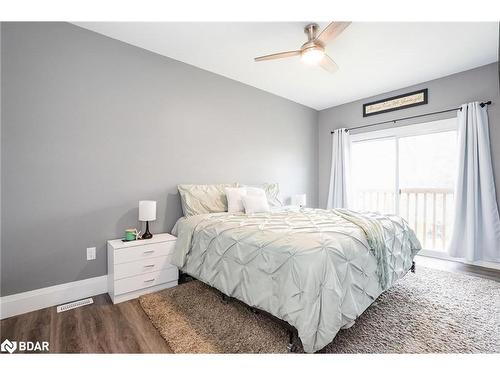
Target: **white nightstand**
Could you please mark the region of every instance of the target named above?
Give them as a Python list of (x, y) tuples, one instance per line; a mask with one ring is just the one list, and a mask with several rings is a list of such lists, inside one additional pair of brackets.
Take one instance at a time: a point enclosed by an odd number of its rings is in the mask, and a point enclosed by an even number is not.
[(178, 269), (170, 263), (176, 240), (170, 233), (154, 234), (152, 239), (124, 242), (120, 239), (108, 241), (107, 249), (108, 259), (108, 293), (115, 304), (149, 293), (177, 285), (178, 279)]

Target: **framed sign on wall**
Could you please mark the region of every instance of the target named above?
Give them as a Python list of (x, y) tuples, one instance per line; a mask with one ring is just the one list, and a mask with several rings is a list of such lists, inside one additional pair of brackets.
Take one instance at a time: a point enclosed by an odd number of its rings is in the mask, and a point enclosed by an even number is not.
[(384, 99), (369, 103), (363, 104), (363, 117), (366, 117), (393, 111), (412, 107), (427, 104), (428, 102), (428, 88), (392, 97)]

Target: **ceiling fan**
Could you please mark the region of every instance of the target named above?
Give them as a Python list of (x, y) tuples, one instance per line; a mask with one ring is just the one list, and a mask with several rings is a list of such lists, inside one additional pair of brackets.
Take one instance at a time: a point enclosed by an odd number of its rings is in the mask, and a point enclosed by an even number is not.
[(308, 41), (301, 46), (299, 50), (282, 52), (253, 58), (257, 62), (292, 57), (301, 55), (301, 59), (304, 63), (312, 65), (318, 65), (330, 73), (334, 73), (338, 68), (337, 64), (326, 54), (325, 49), (326, 44), (332, 41), (337, 37), (349, 26), (351, 22), (332, 22), (318, 35), (319, 26), (314, 23), (308, 24), (304, 29), (305, 34), (307, 34)]

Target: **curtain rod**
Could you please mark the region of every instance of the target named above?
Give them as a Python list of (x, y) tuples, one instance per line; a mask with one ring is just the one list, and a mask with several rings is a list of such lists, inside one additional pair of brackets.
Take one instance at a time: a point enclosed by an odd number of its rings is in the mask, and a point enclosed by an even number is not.
[[(373, 126), (380, 125), (388, 123), (395, 123), (399, 121), (407, 120), (426, 116), (444, 113), (454, 111), (460, 110), (463, 108), (461, 107), (457, 108), (447, 109), (446, 110), (438, 111), (412, 116), (402, 118), (391, 120), (381, 122), (365, 125), (354, 127), (347, 129), (345, 129), (346, 132), (351, 130), (355, 130)], [(491, 105), (492, 104), (491, 100), (488, 101), (479, 103), (481, 107), (483, 107), (487, 105)], [(335, 133), (331, 130), (331, 134)]]

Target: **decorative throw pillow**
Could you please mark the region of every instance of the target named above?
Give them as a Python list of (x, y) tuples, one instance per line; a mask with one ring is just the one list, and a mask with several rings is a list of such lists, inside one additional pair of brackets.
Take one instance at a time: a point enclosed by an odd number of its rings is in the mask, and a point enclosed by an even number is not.
[(237, 182), (232, 184), (222, 184), (200, 185), (178, 185), (178, 190), (181, 197), (181, 203), (184, 216), (190, 216), (209, 213), (220, 212), (224, 212), (228, 210), (225, 188), (230, 187), (238, 187)]
[(257, 196), (259, 196), (267, 198), (267, 196), (265, 190), (261, 188), (257, 187), (246, 187), (246, 195)]
[(247, 186), (247, 194), (261, 194), (262, 190), (266, 196), (268, 200), (268, 204), (272, 207), (279, 207), (283, 206), (280, 196), (279, 187), (279, 183), (264, 183), (258, 187), (256, 186)]
[(248, 194), (242, 197), (243, 205), (245, 209), (245, 213), (248, 214), (267, 212), (269, 212), (270, 208), (266, 196), (258, 195), (250, 195)]
[(242, 197), (247, 194), (247, 188), (243, 187), (244, 188), (225, 188), (226, 196), (228, 204), (228, 212), (231, 213), (240, 212), (244, 212), (244, 208), (242, 200)]

